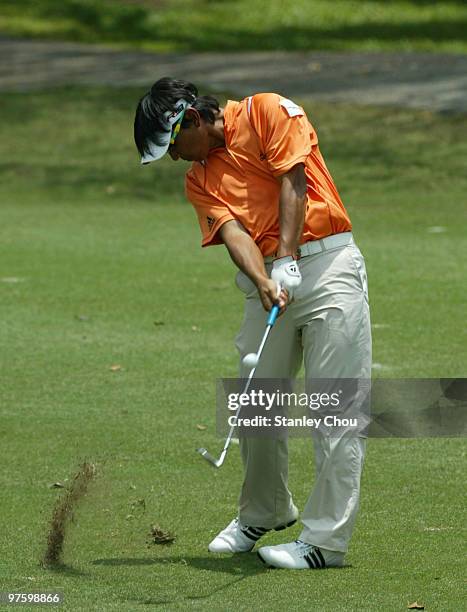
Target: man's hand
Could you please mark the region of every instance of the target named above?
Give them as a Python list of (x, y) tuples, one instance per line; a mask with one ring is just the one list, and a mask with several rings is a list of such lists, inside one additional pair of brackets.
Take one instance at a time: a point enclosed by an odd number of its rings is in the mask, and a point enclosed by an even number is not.
[(285, 256), (274, 261), (271, 273), (271, 279), (284, 290), (286, 290), (291, 301), (293, 299), (294, 291), (301, 283), (302, 279), (297, 262), (290, 256)]
[(276, 282), (268, 277), (265, 277), (259, 281), (257, 285), (259, 295), (262, 303), (265, 310), (270, 311), (274, 304), (278, 304), (280, 308), (280, 315), (284, 312), (287, 306), (289, 299), (288, 292)]

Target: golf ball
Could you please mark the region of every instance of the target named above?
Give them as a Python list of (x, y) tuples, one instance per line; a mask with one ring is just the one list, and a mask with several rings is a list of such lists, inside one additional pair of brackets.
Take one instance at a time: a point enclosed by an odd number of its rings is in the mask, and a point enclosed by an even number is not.
[(243, 359), (243, 364), (247, 367), (251, 368), (256, 367), (258, 362), (258, 358), (256, 353), (248, 353)]

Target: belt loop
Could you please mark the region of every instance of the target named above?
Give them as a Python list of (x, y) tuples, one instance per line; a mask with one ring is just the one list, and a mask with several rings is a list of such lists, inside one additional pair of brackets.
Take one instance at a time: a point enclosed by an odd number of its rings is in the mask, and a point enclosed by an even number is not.
[(325, 240), (321, 239), (319, 241), (321, 248), (322, 251), (326, 251), (326, 247), (325, 246), (324, 241)]

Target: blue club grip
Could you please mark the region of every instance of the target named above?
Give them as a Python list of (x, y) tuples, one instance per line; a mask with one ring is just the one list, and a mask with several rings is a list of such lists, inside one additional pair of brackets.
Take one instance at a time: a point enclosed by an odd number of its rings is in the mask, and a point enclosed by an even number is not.
[(277, 317), (279, 313), (280, 309), (278, 305), (274, 305), (271, 310), (268, 317), (267, 324), (269, 326), (273, 326), (276, 321)]

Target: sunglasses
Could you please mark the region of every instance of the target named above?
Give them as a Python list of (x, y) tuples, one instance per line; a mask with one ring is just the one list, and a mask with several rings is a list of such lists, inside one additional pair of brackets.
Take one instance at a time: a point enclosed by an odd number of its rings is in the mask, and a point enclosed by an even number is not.
[(183, 120), (186, 109), (182, 112), (182, 113), (180, 117), (175, 124), (172, 129), (170, 143), (170, 145), (173, 145), (180, 131), (182, 122)]

